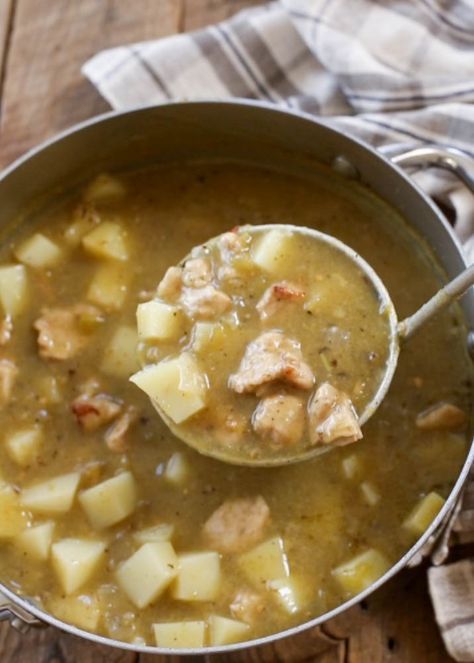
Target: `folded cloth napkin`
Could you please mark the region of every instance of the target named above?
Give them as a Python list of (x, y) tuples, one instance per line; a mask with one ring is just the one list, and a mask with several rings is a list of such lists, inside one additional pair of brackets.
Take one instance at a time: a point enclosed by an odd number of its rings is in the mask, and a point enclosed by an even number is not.
[[(474, 6), (471, 0), (384, 0), (281, 0), (241, 12), (229, 20), (194, 33), (128, 45), (100, 52), (83, 66), (83, 72), (116, 110), (178, 99), (223, 99), (234, 97), (258, 99), (324, 117), (333, 126), (369, 142), (388, 155), (405, 148), (434, 142), (459, 148), (474, 160)], [(465, 561), (429, 570), (429, 584), (436, 616), (449, 652), (458, 661), (474, 661), (474, 563)], [(415, 174), (418, 184), (452, 210), (455, 228), (469, 257), (474, 261), (474, 202), (471, 194), (450, 175), (433, 169)], [(460, 541), (468, 540), (474, 531), (474, 481), (470, 485), (454, 528)]]

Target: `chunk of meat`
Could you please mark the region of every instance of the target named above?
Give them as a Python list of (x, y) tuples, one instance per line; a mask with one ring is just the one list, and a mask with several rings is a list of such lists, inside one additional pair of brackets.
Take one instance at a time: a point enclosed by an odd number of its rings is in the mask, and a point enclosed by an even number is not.
[(237, 412), (232, 408), (224, 408), (216, 409), (215, 413), (214, 411), (212, 424), (213, 428), (213, 434), (217, 440), (229, 446), (233, 446), (241, 440), (247, 427), (248, 421), (244, 415)]
[(106, 432), (105, 431), (104, 439), (107, 446), (111, 451), (118, 453), (124, 453), (127, 449), (127, 433), (136, 421), (138, 417), (138, 410), (133, 406), (128, 406), (124, 412), (120, 415)]
[(262, 496), (250, 498), (242, 498), (225, 501), (210, 517), (204, 525), (203, 532), (209, 544), (218, 551), (225, 553), (235, 553), (244, 551), (258, 542), (263, 536), (270, 519), (270, 509)]
[(301, 438), (303, 434), (305, 422), (305, 412), (303, 402), (297, 397), (285, 394), (276, 394), (265, 398), (260, 401), (252, 417), (252, 424), (255, 431), (264, 439), (269, 439), (275, 446), (284, 446), (296, 444)]
[(426, 430), (454, 430), (464, 427), (467, 421), (467, 417), (464, 411), (452, 404), (444, 402), (440, 402), (420, 413), (416, 418), (416, 426), (421, 429)]
[(173, 266), (169, 267), (157, 288), (157, 293), (159, 297), (169, 300), (174, 300), (178, 298), (181, 292), (182, 286), (182, 278), (183, 270), (179, 267)]
[(182, 279), (184, 286), (192, 288), (202, 288), (211, 283), (213, 276), (210, 262), (208, 260), (201, 258), (194, 258), (186, 261), (182, 275)]
[(0, 323), (0, 346), (4, 346), (8, 344), (11, 339), (13, 328), (13, 324), (12, 320), (10, 316), (6, 316)]
[(229, 377), (229, 387), (238, 393), (253, 393), (262, 385), (270, 382), (283, 381), (302, 389), (309, 389), (313, 386), (315, 378), (311, 369), (303, 360), (300, 344), (295, 340), (288, 338), (278, 331), (271, 331), (262, 334), (248, 345), (241, 362), (238, 371)]
[(219, 239), (219, 246), (222, 260), (225, 262), (230, 262), (234, 257), (243, 253), (249, 247), (249, 236), (245, 234), (232, 231), (230, 231), (223, 234)]
[(99, 394), (93, 395), (83, 394), (72, 401), (71, 408), (78, 422), (85, 431), (90, 432), (95, 430), (115, 419), (121, 413), (123, 406), (122, 402), (107, 394)]
[(15, 363), (8, 359), (0, 359), (0, 407), (6, 405), (9, 401), (12, 395), (14, 384), (18, 375), (19, 371)]
[(276, 314), (286, 302), (302, 302), (305, 297), (305, 291), (297, 285), (287, 281), (281, 281), (270, 286), (264, 293), (256, 306), (260, 319), (263, 321)]
[(96, 307), (82, 304), (67, 308), (47, 308), (42, 310), (42, 315), (33, 325), (38, 332), (38, 342), (40, 357), (63, 360), (73, 358), (87, 343), (90, 337), (86, 326), (81, 324), (81, 319), (92, 316), (97, 318), (102, 314)]
[(261, 595), (249, 589), (245, 588), (240, 590), (239, 590), (229, 607), (233, 617), (250, 625), (255, 624), (262, 615), (265, 609), (265, 601)]
[(186, 313), (190, 318), (197, 319), (212, 319), (219, 316), (231, 307), (232, 301), (228, 295), (218, 290), (211, 284), (201, 288), (185, 288), (181, 300), (184, 309)]
[(358, 422), (358, 418), (352, 403), (347, 394), (337, 389), (327, 382), (319, 386), (311, 400), (308, 407), (309, 419), (310, 437), (312, 444), (331, 444), (341, 446), (354, 442), (362, 438), (362, 433)]

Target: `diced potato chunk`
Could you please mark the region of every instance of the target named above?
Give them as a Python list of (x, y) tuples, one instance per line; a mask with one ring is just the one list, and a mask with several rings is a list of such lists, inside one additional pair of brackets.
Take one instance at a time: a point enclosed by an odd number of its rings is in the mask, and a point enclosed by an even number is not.
[(211, 646), (216, 646), (230, 644), (244, 640), (248, 635), (249, 629), (249, 625), (240, 621), (216, 615), (212, 615), (208, 618), (209, 634), (209, 642)]
[(359, 474), (361, 470), (361, 464), (359, 458), (355, 454), (351, 454), (342, 460), (341, 466), (344, 477), (348, 479), (352, 479), (356, 478)]
[(27, 295), (28, 293), (26, 268), (22, 265), (7, 265), (0, 268), (0, 301), (5, 314), (14, 318), (23, 312), (27, 301)]
[(12, 487), (4, 482), (0, 482), (0, 539), (6, 539), (13, 538), (23, 530), (27, 524), (27, 517), (22, 510), (22, 506), (20, 502), (19, 497)]
[(129, 377), (139, 366), (137, 356), (137, 350), (138, 336), (136, 331), (133, 327), (124, 325), (119, 327), (114, 334), (104, 352), (101, 368), (106, 374), (118, 377)]
[(179, 564), (179, 572), (171, 588), (171, 593), (174, 599), (186, 601), (213, 601), (217, 596), (220, 588), (221, 578), (219, 553), (214, 552), (199, 552), (180, 555), (178, 558)]
[(16, 258), (22, 263), (34, 268), (45, 269), (55, 266), (63, 257), (63, 251), (53, 242), (41, 233), (36, 233), (20, 245), (14, 252)]
[(361, 482), (360, 488), (363, 496), (367, 504), (371, 506), (375, 506), (380, 500), (380, 495), (376, 488), (374, 487), (372, 483), (368, 481)]
[(137, 310), (137, 325), (139, 338), (146, 340), (166, 341), (178, 338), (183, 333), (183, 315), (182, 311), (179, 307), (156, 301), (150, 301), (138, 305)]
[(370, 586), (390, 568), (390, 563), (382, 553), (375, 549), (370, 549), (349, 560), (333, 570), (332, 574), (344, 591), (351, 595), (355, 595), (361, 592)]
[(180, 452), (175, 452), (170, 458), (166, 464), (166, 467), (163, 476), (168, 482), (177, 485), (181, 485), (186, 482), (189, 475), (189, 465), (184, 454)]
[(67, 227), (63, 236), (66, 243), (69, 247), (74, 248), (78, 247), (81, 244), (82, 238), (86, 233), (90, 231), (94, 224), (94, 220), (91, 215), (82, 214)]
[(77, 595), (79, 596), (55, 597), (47, 601), (47, 610), (62, 621), (76, 626), (87, 631), (95, 631), (98, 627), (101, 615), (99, 604), (95, 598), (88, 595)]
[(274, 593), (278, 603), (288, 614), (296, 614), (306, 607), (311, 597), (305, 584), (301, 579), (292, 577), (269, 581), (267, 584), (267, 588)]
[(440, 495), (435, 492), (430, 492), (418, 502), (403, 523), (403, 528), (407, 530), (415, 536), (418, 537), (424, 533), (444, 505), (445, 501)]
[(263, 270), (272, 273), (279, 273), (286, 263), (288, 259), (288, 252), (291, 240), (291, 235), (283, 230), (274, 229), (264, 234), (259, 240), (252, 252), (254, 262)]
[(105, 546), (104, 542), (81, 539), (68, 538), (58, 541), (52, 545), (52, 557), (53, 565), (64, 592), (68, 595), (73, 593), (86, 583), (92, 576), (98, 568), (104, 557)]
[(21, 497), (21, 502), (24, 507), (34, 512), (45, 513), (65, 513), (71, 508), (80, 478), (80, 473), (75, 472), (55, 477), (51, 479), (22, 490)]
[(48, 558), (51, 546), (55, 523), (50, 521), (23, 530), (15, 539), (15, 545), (22, 551), (26, 553), (33, 558), (42, 561)]
[(9, 435), (6, 439), (5, 443), (7, 451), (11, 459), (20, 466), (25, 467), (32, 463), (38, 455), (40, 445), (43, 437), (42, 430), (38, 427), (32, 427), (16, 431), (16, 432)]
[(289, 566), (287, 557), (285, 552), (283, 539), (280, 537), (273, 537), (240, 556), (239, 561), (239, 565), (250, 580), (258, 586), (275, 580), (279, 580), (289, 576)]
[(104, 259), (112, 259), (122, 261), (128, 261), (129, 255), (126, 240), (126, 233), (120, 224), (108, 221), (104, 221), (82, 238), (82, 244), (86, 252), (96, 257)]
[(121, 588), (138, 608), (143, 608), (149, 605), (158, 598), (175, 577), (178, 571), (178, 559), (171, 544), (167, 542), (154, 542), (145, 544), (119, 567), (115, 574)]
[(185, 352), (173, 359), (162, 361), (157, 364), (148, 366), (131, 377), (130, 380), (145, 392), (163, 411), (169, 417), (177, 424), (181, 423), (204, 408), (206, 404), (206, 394), (207, 388), (206, 377), (201, 371), (197, 363), (191, 354)]
[(206, 625), (204, 621), (183, 621), (181, 622), (174, 622), (153, 624), (156, 645), (159, 647), (170, 648), (191, 648), (202, 647), (204, 644)]
[(104, 481), (80, 493), (79, 497), (79, 501), (86, 514), (89, 521), (94, 528), (101, 529), (113, 525), (121, 521), (130, 515), (135, 509), (137, 498), (136, 484), (132, 474), (128, 471)]
[(174, 524), (161, 523), (160, 524), (143, 529), (133, 533), (133, 537), (138, 543), (142, 544), (152, 542), (170, 541), (172, 539), (174, 532)]
[(126, 186), (117, 178), (106, 173), (103, 173), (99, 175), (89, 184), (84, 193), (84, 200), (88, 202), (100, 203), (105, 202), (111, 202), (123, 198), (127, 191)]
[(113, 311), (120, 310), (124, 304), (128, 289), (128, 274), (121, 264), (111, 263), (100, 266), (90, 282), (86, 296), (87, 300), (107, 311)]
[(219, 323), (205, 322), (198, 322), (193, 326), (192, 338), (192, 342), (191, 346), (193, 351), (198, 353), (202, 353), (216, 350), (221, 345), (225, 335), (223, 325)]

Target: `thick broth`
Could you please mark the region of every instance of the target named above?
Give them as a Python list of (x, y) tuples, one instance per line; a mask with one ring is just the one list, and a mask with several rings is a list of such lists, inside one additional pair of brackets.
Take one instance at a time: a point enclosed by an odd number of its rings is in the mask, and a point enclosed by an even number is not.
[[(337, 450), (322, 459), (275, 469), (248, 469), (227, 465), (197, 454), (172, 437), (144, 395), (125, 378), (136, 369), (135, 358), (122, 355), (123, 363), (106, 361), (111, 338), (119, 326), (134, 327), (139, 292), (151, 293), (168, 266), (179, 261), (193, 246), (236, 225), (270, 223), (302, 224), (334, 235), (360, 252), (384, 280), (401, 318), (414, 310), (440, 286), (434, 265), (400, 218), (391, 210), (357, 185), (337, 181), (335, 175), (322, 173), (309, 180), (235, 164), (179, 165), (123, 175), (127, 193), (116, 200), (95, 206), (89, 231), (99, 219), (112, 219), (125, 226), (129, 260), (119, 263), (117, 278), (127, 292), (122, 307), (98, 320), (88, 317), (80, 322), (88, 327), (89, 341), (75, 358), (59, 362), (39, 357), (33, 325), (43, 307), (70, 306), (82, 301), (101, 261), (72, 246), (70, 227), (78, 218), (78, 198), (52, 208), (28, 225), (21, 226), (2, 243), (1, 263), (12, 263), (12, 251), (35, 231), (42, 231), (64, 250), (63, 261), (49, 270), (28, 268), (28, 304), (24, 313), (15, 319), (12, 340), (1, 349), (1, 356), (16, 362), (19, 372), (10, 400), (0, 412), (3, 444), (0, 448), (1, 477), (18, 491), (37, 482), (80, 470), (79, 492), (126, 469), (134, 475), (138, 489), (138, 503), (132, 515), (112, 527), (94, 530), (77, 499), (66, 514), (26, 514), (32, 524), (55, 521), (53, 541), (71, 537), (104, 541), (106, 548), (101, 566), (75, 593), (90, 619), (63, 602), (64, 591), (48, 559), (40, 562), (22, 550), (14, 538), (5, 537), (0, 549), (0, 580), (65, 620), (113, 638), (154, 645), (153, 623), (206, 618), (214, 614), (231, 617), (229, 607), (238, 591), (245, 587), (263, 597), (263, 607), (243, 637), (250, 639), (293, 626), (337, 606), (366, 585), (343, 583), (334, 569), (370, 549), (384, 559), (368, 582), (398, 560), (417, 538), (412, 529), (402, 525), (415, 506), (432, 491), (446, 498), (467, 452), (467, 432), (444, 430), (423, 431), (414, 425), (418, 412), (443, 399), (470, 411), (471, 369), (465, 353), (465, 331), (454, 308), (440, 315), (404, 348), (389, 396), (364, 429), (364, 439), (348, 448)], [(253, 582), (239, 564), (239, 554), (221, 554), (221, 582), (216, 598), (206, 602), (174, 600), (167, 591), (145, 608), (138, 609), (118, 586), (115, 570), (140, 547), (132, 534), (161, 522), (174, 525), (173, 546), (178, 553), (211, 549), (202, 534), (204, 521), (228, 498), (263, 496), (270, 509), (271, 521), (262, 540), (282, 536), (292, 578), (298, 588), (298, 610), (286, 610), (271, 587)], [(104, 427), (88, 433), (79, 426), (69, 407), (91, 377), (100, 380), (101, 390), (137, 407), (140, 417), (128, 434), (126, 449), (117, 454), (104, 443)], [(6, 444), (12, 433), (36, 425), (44, 432), (35, 460), (22, 466), (13, 461)], [(182, 473), (170, 479), (166, 464), (176, 452)]]

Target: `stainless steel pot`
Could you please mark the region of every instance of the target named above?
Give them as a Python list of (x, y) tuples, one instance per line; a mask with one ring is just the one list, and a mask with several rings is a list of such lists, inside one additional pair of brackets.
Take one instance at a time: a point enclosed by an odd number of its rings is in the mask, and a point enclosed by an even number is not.
[[(399, 166), (420, 166), (437, 165), (456, 173), (474, 193), (474, 181), (465, 167), (466, 157), (455, 151), (433, 147), (414, 150), (396, 157), (392, 163), (366, 145), (335, 130), (307, 115), (280, 110), (273, 106), (254, 102), (216, 102), (175, 103), (120, 113), (110, 113), (78, 125), (33, 150), (6, 169), (0, 179), (0, 227), (5, 227), (27, 212), (33, 201), (47, 200), (80, 182), (83, 178), (107, 169), (115, 170), (128, 169), (149, 163), (199, 159), (231, 158), (296, 171), (304, 160), (306, 169), (316, 162), (329, 165), (345, 176), (358, 179), (391, 205), (424, 237), (434, 252), (449, 278), (456, 276), (465, 266), (464, 257), (451, 228), (437, 207), (405, 174)], [(441, 512), (421, 539), (380, 579), (364, 592), (328, 613), (294, 628), (250, 642), (223, 647), (178, 651), (193, 654), (213, 653), (268, 643), (315, 626), (347, 609), (372, 592), (407, 565), (423, 548), (428, 541), (446, 530), (474, 457), (474, 444), (470, 451), (454, 487)], [(177, 651), (129, 644), (88, 633), (60, 621), (0, 584), (4, 600), (0, 602), (0, 619), (10, 619), (13, 625), (23, 630), (31, 625), (50, 624), (91, 641), (140, 652), (171, 654)], [(467, 330), (474, 329), (474, 292), (468, 292), (462, 301)]]

